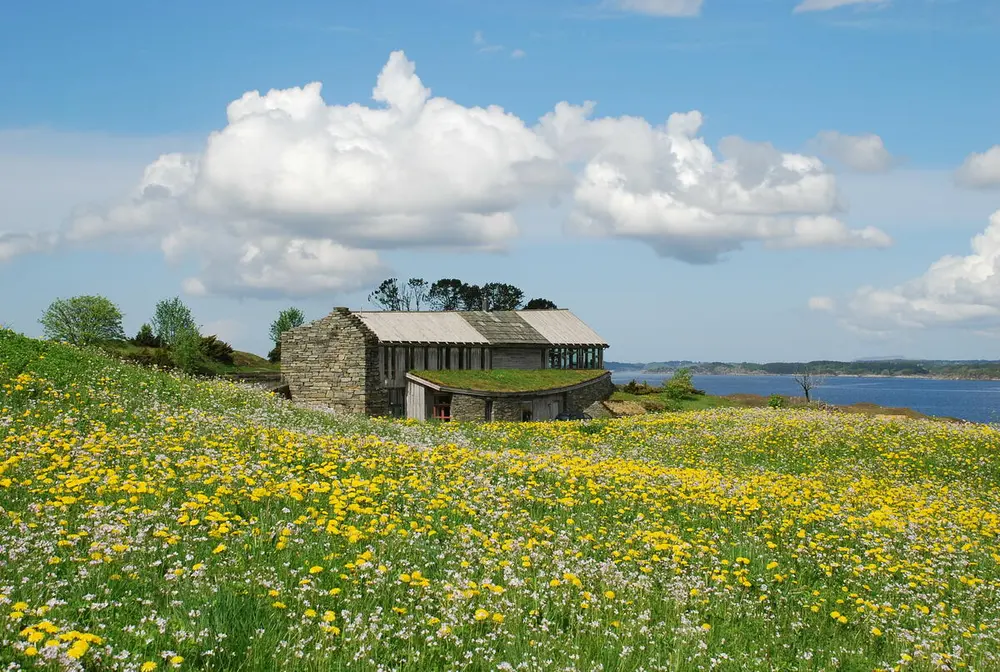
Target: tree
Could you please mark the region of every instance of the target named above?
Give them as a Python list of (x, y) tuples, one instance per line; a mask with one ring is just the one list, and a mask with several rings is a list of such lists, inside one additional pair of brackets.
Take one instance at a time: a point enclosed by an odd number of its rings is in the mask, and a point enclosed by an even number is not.
[(197, 335), (198, 331), (189, 308), (177, 296), (173, 298), (161, 300), (156, 304), (152, 321), (152, 330), (164, 345), (168, 347), (173, 347), (180, 331), (194, 331)]
[(117, 306), (106, 297), (86, 295), (65, 299), (57, 299), (51, 303), (40, 319), (45, 337), (51, 340), (65, 341), (75, 345), (86, 345), (102, 341), (125, 340), (122, 324), (122, 314)]
[(547, 299), (541, 298), (533, 298), (524, 306), (524, 310), (546, 310), (557, 309), (557, 305), (553, 302)]
[(473, 311), (486, 310), (482, 288), (477, 285), (471, 285), (463, 283), (460, 289), (459, 293), (461, 301), (461, 310), (468, 311)]
[(303, 325), (305, 321), (304, 313), (299, 309), (295, 307), (291, 307), (281, 311), (276, 319), (272, 323), (270, 327), (269, 334), (271, 340), (276, 346), (280, 345), (281, 335), (285, 332)]
[(216, 334), (200, 337), (199, 348), (204, 357), (209, 360), (226, 364), (233, 364), (234, 360), (233, 358), (234, 350), (230, 344), (217, 338)]
[(408, 297), (407, 306), (408, 310), (412, 302), (413, 310), (419, 311), (422, 307), (428, 304), (430, 286), (423, 278), (410, 278), (407, 282), (406, 288)]
[(385, 280), (369, 295), (368, 300), (376, 305), (385, 311), (399, 311), (403, 310), (404, 291), (397, 278), (390, 278)]
[(462, 295), (462, 289), (465, 283), (458, 279), (453, 278), (449, 279), (441, 279), (433, 283), (430, 287), (428, 294), (428, 301), (432, 308), (440, 311), (459, 310), (463, 306)]
[(196, 328), (192, 325), (182, 325), (173, 335), (170, 351), (172, 361), (177, 368), (186, 373), (197, 373), (205, 369), (202, 348), (202, 339)]
[(483, 309), (488, 311), (509, 310), (516, 310), (521, 307), (524, 297), (524, 292), (516, 286), (506, 283), (486, 283), (481, 290)]
[(811, 401), (811, 391), (822, 384), (822, 380), (818, 377), (808, 371), (804, 371), (793, 375), (793, 381), (803, 389), (804, 395), (807, 403)]
[(141, 347), (159, 348), (163, 345), (159, 338), (154, 333), (151, 327), (148, 323), (144, 323), (139, 330), (136, 335), (131, 341), (133, 345)]

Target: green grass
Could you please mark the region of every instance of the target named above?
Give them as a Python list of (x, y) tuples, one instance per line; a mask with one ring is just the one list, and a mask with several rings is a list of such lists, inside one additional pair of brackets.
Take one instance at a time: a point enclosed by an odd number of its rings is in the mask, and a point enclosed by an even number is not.
[(530, 370), (495, 369), (491, 370), (454, 370), (432, 371), (412, 371), (413, 374), (438, 385), (455, 388), (490, 392), (513, 393), (563, 388), (592, 380), (606, 374), (606, 370), (564, 370), (550, 369)]
[(611, 397), (611, 401), (633, 401), (651, 410), (684, 411), (693, 411), (733, 407), (741, 405), (737, 402), (723, 397), (708, 395), (696, 395), (683, 399), (675, 399), (663, 392), (645, 395), (631, 394), (618, 390)]
[[(606, 670), (940, 671), (1000, 670), (1000, 434), (991, 426), (950, 424), (803, 409), (729, 408), (588, 422), (437, 424), (382, 420), (305, 410), (249, 387), (128, 365), (100, 351), (41, 342), (0, 331), (0, 668), (137, 672), (141, 669), (317, 672), (321, 670)], [(79, 647), (81, 633), (102, 641)]]
[[(110, 354), (129, 362), (146, 365), (154, 365), (164, 368), (169, 368), (173, 365), (169, 352), (163, 348), (137, 346), (127, 342), (111, 342), (102, 344), (100, 348)], [(234, 373), (251, 373), (274, 372), (280, 371), (280, 363), (271, 363), (265, 358), (252, 353), (240, 351), (233, 351), (233, 364), (207, 360), (203, 363), (204, 373), (219, 375)]]

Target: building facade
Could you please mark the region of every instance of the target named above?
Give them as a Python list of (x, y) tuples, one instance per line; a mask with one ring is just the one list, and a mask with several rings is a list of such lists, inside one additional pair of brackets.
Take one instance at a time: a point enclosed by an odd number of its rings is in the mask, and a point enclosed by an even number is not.
[[(610, 372), (554, 389), (520, 390), (518, 394), (441, 386), (419, 377), (421, 371), (566, 370), (603, 370), (604, 350), (609, 345), (568, 310), (400, 312), (357, 311), (337, 307), (329, 316), (281, 334), (282, 376), (293, 399), (323, 405), (338, 411), (400, 417), (476, 420), (499, 419), (548, 419), (564, 411), (579, 412), (589, 404), (580, 405), (591, 397), (611, 394)], [(408, 397), (422, 394), (421, 402)], [(531, 403), (530, 413), (521, 412)]]

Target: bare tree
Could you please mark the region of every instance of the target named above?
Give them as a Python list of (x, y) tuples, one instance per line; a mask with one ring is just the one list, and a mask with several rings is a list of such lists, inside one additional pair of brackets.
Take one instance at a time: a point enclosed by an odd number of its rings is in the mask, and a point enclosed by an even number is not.
[(793, 381), (803, 389), (804, 395), (807, 403), (811, 401), (811, 391), (822, 384), (822, 379), (808, 371), (804, 371), (793, 375)]

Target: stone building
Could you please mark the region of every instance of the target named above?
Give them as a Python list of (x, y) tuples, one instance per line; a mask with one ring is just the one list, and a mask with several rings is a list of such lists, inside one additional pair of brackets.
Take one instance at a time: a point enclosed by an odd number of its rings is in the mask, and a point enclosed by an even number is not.
[(403, 312), (359, 311), (337, 308), (326, 317), (281, 334), (282, 376), (293, 399), (324, 405), (338, 411), (420, 419), (463, 420), (549, 420), (562, 413), (579, 413), (593, 403), (607, 398), (613, 389), (609, 372), (603, 369), (605, 341), (568, 310)]

